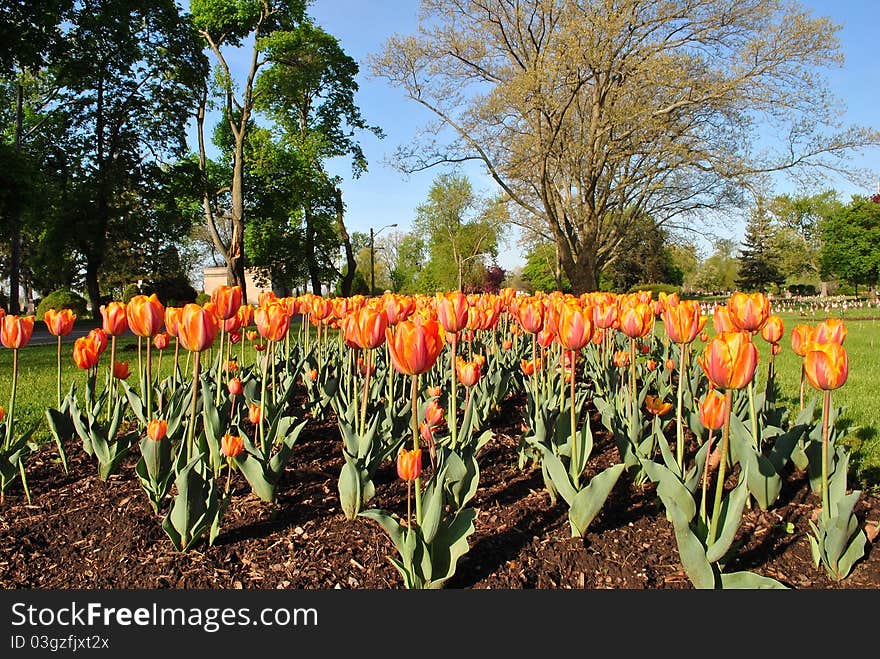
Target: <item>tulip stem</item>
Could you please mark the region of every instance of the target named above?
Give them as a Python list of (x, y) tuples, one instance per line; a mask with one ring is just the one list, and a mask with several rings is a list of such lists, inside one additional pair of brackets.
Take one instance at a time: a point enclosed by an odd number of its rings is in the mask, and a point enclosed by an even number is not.
[(193, 358), (193, 375), (190, 408), (190, 413), (189, 426), (187, 430), (187, 455), (188, 461), (192, 459), (195, 449), (194, 444), (197, 406), (198, 400), (198, 392), (200, 364), (200, 352), (195, 352)]
[(224, 344), (225, 328), (225, 320), (220, 320), (220, 344), (218, 354), (218, 359), (216, 375), (215, 402), (215, 407), (219, 407), (220, 401), (220, 394), (223, 369)]
[[(418, 375), (412, 375), (412, 382), (411, 392), (412, 404), (412, 421), (413, 439), (414, 451), (419, 449), (418, 407)], [(420, 476), (415, 479), (416, 524), (420, 526), (422, 519), (421, 482)]]
[(716, 537), (725, 479), (729, 447), (730, 419), (732, 406), (733, 390), (729, 389), (725, 391), (725, 420), (722, 432), (721, 454), (719, 463), (712, 517), (710, 525), (707, 547), (714, 543)]
[(678, 467), (682, 477), (684, 476), (683, 465), (684, 441), (684, 432), (682, 415), (684, 380), (684, 374), (687, 368), (688, 348), (690, 344), (680, 344), (680, 354), (678, 380), (677, 397), (676, 423), (677, 439), (676, 449)]
[(260, 443), (261, 447), (264, 453), (268, 451), (265, 442), (265, 433), (263, 420), (265, 415), (265, 405), (267, 385), (267, 376), (269, 356), (269, 350), (268, 347), (265, 351), (264, 364), (262, 371), (260, 409), (259, 422), (258, 420)]
[(758, 419), (756, 409), (754, 387), (754, 378), (748, 382), (748, 391), (750, 412), (751, 426), (753, 441), (756, 451), (761, 452), (761, 443), (759, 437)]
[(145, 418), (148, 423), (152, 416), (152, 395), (153, 391), (151, 365), (151, 351), (152, 341), (148, 339), (146, 347), (146, 383), (147, 387), (146, 392), (146, 413)]
[(638, 403), (638, 393), (636, 387), (636, 360), (635, 339), (630, 336), (629, 341), (630, 369), (630, 385), (632, 400), (632, 416), (633, 424), (637, 417)]
[(61, 350), (61, 338), (60, 334), (57, 338), (57, 409), (61, 409), (61, 394), (62, 390), (61, 381), (62, 373)]
[(115, 357), (116, 347), (116, 335), (111, 335), (110, 376), (108, 399), (107, 418), (109, 423), (114, 402), (116, 384), (114, 376)]
[(8, 415), (6, 426), (6, 435), (4, 443), (4, 449), (8, 448), (11, 444), (13, 427), (15, 418), (15, 406), (18, 371), (18, 348), (13, 348), (13, 366), (11, 392)]
[(580, 475), (579, 462), (580, 457), (579, 451), (576, 422), (577, 421), (575, 407), (575, 350), (569, 351), (571, 359), (571, 376), (570, 389), (571, 407), (570, 412), (571, 434), (571, 460), (575, 469), (573, 473), (575, 491), (579, 489), (579, 479)]
[(457, 448), (457, 384), (456, 365), (457, 345), (458, 333), (454, 332), (452, 339), (450, 356), (451, 378), (451, 393), (450, 402), (449, 425), (451, 440), (451, 446), (453, 450)]
[(172, 381), (172, 393), (176, 391), (177, 381), (180, 376), (179, 371), (179, 338), (175, 336), (174, 366), (174, 369)]
[(804, 408), (805, 386), (806, 375), (804, 362), (802, 358), (801, 370), (800, 393), (800, 410), (802, 411)]
[(705, 524), (706, 518), (706, 505), (708, 482), (709, 465), (710, 465), (712, 450), (713, 431), (710, 427), (707, 442), (706, 456), (704, 464), (702, 483), (702, 489), (700, 509), (700, 515), (701, 519)]
[(830, 503), (828, 478), (829, 464), (829, 423), (831, 394), (831, 390), (825, 390), (824, 393), (822, 417), (822, 461), (821, 465), (822, 473), (821, 489), (822, 499), (822, 508), (823, 518), (826, 522), (830, 516)]

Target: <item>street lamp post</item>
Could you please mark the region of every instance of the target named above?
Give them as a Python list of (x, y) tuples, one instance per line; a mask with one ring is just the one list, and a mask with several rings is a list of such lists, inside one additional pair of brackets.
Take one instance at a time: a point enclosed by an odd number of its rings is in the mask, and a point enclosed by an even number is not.
[(375, 290), (375, 270), (374, 259), (375, 251), (374, 242), (375, 236), (379, 234), (383, 229), (397, 227), (397, 223), (392, 224), (386, 225), (375, 231), (371, 226), (370, 231), (370, 290), (369, 294), (372, 296)]

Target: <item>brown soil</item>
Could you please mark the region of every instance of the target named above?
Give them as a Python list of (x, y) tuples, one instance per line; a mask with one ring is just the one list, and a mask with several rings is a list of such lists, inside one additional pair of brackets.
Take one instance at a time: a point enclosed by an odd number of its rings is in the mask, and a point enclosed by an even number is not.
[[(273, 505), (259, 501), (239, 474), (233, 483), (236, 493), (214, 547), (203, 543), (183, 554), (173, 549), (134, 474), (134, 455), (106, 483), (98, 480), (96, 465), (77, 446), (69, 446), (70, 474), (65, 476), (53, 447), (46, 447), (29, 460), (29, 481), (34, 504), (28, 505), (19, 486), (11, 488), (0, 511), (0, 588), (59, 589), (90, 588), (121, 589), (399, 589), (403, 581), (386, 557), (395, 556), (394, 546), (375, 522), (361, 518), (348, 522), (339, 508), (336, 484), (342, 460), (335, 423), (310, 421), (299, 439)], [(451, 589), (692, 589), (680, 563), (672, 527), (651, 484), (639, 488), (624, 474), (583, 539), (571, 538), (564, 501), (552, 505), (539, 470), (517, 468), (519, 409), (512, 401), (506, 401), (493, 438), (480, 454), (481, 480), (473, 505), (479, 509), (470, 551), (460, 560), (456, 574), (445, 586)], [(846, 579), (836, 583), (811, 562), (808, 520), (820, 504), (803, 473), (788, 474), (781, 498), (771, 510), (750, 509), (745, 512), (739, 538), (742, 544), (730, 570), (749, 569), (799, 589), (880, 588), (880, 552), (869, 542), (865, 556)], [(377, 496), (369, 505), (405, 513), (405, 487), (390, 464), (376, 476)], [(871, 532), (880, 518), (880, 497), (863, 494), (856, 512), (862, 526)], [(597, 427), (592, 470), (618, 461), (617, 449)]]

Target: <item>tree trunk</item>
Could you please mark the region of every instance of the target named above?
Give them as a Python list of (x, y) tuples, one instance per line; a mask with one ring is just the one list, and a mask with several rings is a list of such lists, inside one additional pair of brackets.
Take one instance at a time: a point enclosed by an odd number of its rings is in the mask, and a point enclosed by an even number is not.
[(584, 246), (578, 255), (577, 261), (575, 261), (565, 240), (558, 237), (556, 243), (563, 269), (570, 282), (573, 294), (577, 295), (598, 290), (599, 271), (596, 256), (589, 247)]
[(244, 269), (244, 208), (243, 189), (244, 167), (244, 141), (242, 136), (236, 140), (231, 193), (232, 206), (231, 211), (232, 233), (227, 258), (227, 270), (233, 285), (239, 285), (242, 289), (242, 304), (248, 304)]
[[(350, 296), (357, 265), (349, 235), (344, 222), (344, 218), (342, 196), (342, 191), (337, 187), (335, 191), (336, 197), (335, 203), (336, 209), (337, 225), (344, 247), (346, 259), (346, 271), (341, 280), (341, 294), (344, 298)], [(369, 292), (372, 296), (373, 291)]]
[(314, 229), (311, 222), (311, 215), (309, 211), (308, 200), (306, 200), (304, 211), (304, 217), (306, 230), (305, 239), (305, 245), (307, 264), (313, 294), (317, 295), (321, 295), (321, 283), (315, 255), (314, 238)]
[(100, 267), (99, 260), (94, 254), (90, 253), (86, 255), (86, 282), (87, 292), (91, 306), (93, 320), (101, 320), (100, 308), (101, 304), (101, 300), (100, 289), (98, 279), (98, 274)]
[[(10, 266), (8, 312), (13, 315), (21, 314), (19, 292), (21, 281), (21, 208), (18, 204), (14, 204), (8, 216), (10, 235)], [(15, 150), (18, 155), (21, 151), (23, 108), (23, 88), (19, 81), (16, 86)]]

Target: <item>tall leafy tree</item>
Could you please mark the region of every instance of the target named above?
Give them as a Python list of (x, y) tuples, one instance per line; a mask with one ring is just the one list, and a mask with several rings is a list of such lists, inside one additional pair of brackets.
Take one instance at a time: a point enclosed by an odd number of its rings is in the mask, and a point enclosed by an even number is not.
[[(703, 209), (738, 205), (757, 177), (772, 172), (847, 170), (844, 157), (854, 149), (880, 143), (878, 130), (839, 126), (838, 104), (822, 75), (822, 68), (843, 62), (835, 25), (788, 0), (618, 0), (422, 0), (418, 33), (392, 37), (372, 60), (372, 70), (436, 117), (420, 139), (398, 149), (398, 162), (405, 171), (416, 171), (444, 163), (478, 160), (522, 213), (511, 218), (550, 234), (575, 292), (596, 289), (600, 273), (622, 255), (626, 238), (638, 217), (652, 217), (658, 224), (690, 226)], [(782, 137), (781, 146), (754, 144), (763, 125)]]
[(821, 257), (821, 268), (824, 275), (836, 277), (854, 286), (865, 285), (875, 288), (880, 277), (880, 204), (864, 196), (854, 196), (851, 202), (821, 223), (821, 231), (823, 243)]
[(505, 207), (494, 200), (482, 201), (477, 197), (468, 178), (458, 174), (441, 174), (434, 181), (429, 191), (427, 200), (417, 208), (414, 230), (426, 243), (428, 254), (427, 263), (419, 276), (423, 292), (454, 289), (463, 290), (465, 286), (481, 281), (489, 264), (487, 260), (496, 257), (501, 239)]

